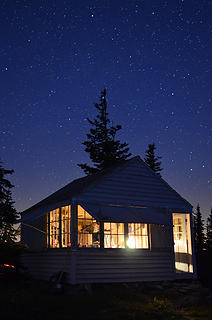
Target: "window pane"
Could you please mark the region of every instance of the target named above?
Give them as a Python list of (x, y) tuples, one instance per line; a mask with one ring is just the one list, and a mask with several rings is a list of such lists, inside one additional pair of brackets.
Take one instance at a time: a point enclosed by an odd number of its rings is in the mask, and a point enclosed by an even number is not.
[(117, 229), (118, 225), (117, 223), (111, 223), (111, 234), (117, 234), (118, 232), (118, 227)]
[(70, 232), (70, 206), (66, 206), (61, 208), (61, 243), (62, 247), (69, 247), (71, 245)]
[(124, 236), (124, 223), (118, 223), (118, 234), (123, 234)]
[(105, 234), (104, 237), (104, 248), (110, 248), (111, 246), (110, 240), (111, 236), (109, 234)]
[(100, 224), (88, 213), (80, 206), (78, 206), (78, 243), (79, 247), (100, 247)]
[(93, 218), (89, 213), (85, 211), (85, 219), (89, 219), (92, 220)]
[(130, 235), (134, 234), (134, 224), (130, 223), (129, 225), (128, 223), (128, 235)]
[(118, 247), (120, 248), (124, 248), (125, 247), (124, 236), (125, 235), (118, 235)]
[(111, 235), (111, 247), (114, 248), (118, 248), (118, 244), (117, 237), (119, 236), (115, 235)]
[(142, 248), (143, 247), (142, 244), (142, 237), (140, 236), (136, 236), (135, 239), (135, 248)]
[(128, 239), (127, 244), (129, 248), (147, 248), (149, 247), (148, 240), (148, 233), (147, 224), (134, 223), (130, 223), (129, 225), (128, 223)]
[(110, 234), (111, 232), (110, 227), (110, 223), (104, 223), (104, 233), (106, 234)]
[[(70, 206), (66, 206), (61, 208), (61, 215), (60, 213), (60, 209), (58, 208), (54, 210), (50, 211), (49, 216), (49, 221), (48, 221), (50, 233), (49, 236), (49, 247), (56, 248), (60, 247), (60, 244), (62, 247), (66, 247), (71, 245), (70, 240), (70, 226), (71, 208)], [(60, 222), (61, 224), (61, 240), (60, 237)]]
[(148, 236), (143, 236), (142, 241), (143, 239), (142, 248), (148, 248), (149, 247), (148, 242)]
[(125, 247), (124, 240), (124, 223), (104, 223), (104, 247), (107, 248), (123, 248)]

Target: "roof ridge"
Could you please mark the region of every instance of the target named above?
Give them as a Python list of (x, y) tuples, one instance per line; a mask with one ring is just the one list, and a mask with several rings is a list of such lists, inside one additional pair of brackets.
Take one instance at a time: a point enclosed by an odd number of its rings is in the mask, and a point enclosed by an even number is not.
[[(94, 174), (89, 175), (78, 178), (73, 180), (64, 186), (60, 188), (46, 197), (41, 200), (30, 207), (23, 211), (22, 212), (23, 215), (27, 214), (27, 212), (35, 209), (41, 206), (42, 206), (44, 201), (48, 201), (52, 199), (56, 194), (60, 193), (63, 189), (67, 189), (67, 187), (78, 183), (87, 182), (86, 185), (87, 186), (81, 186), (80, 192), (81, 192), (93, 182), (100, 179), (101, 177), (110, 172), (114, 170), (118, 167), (120, 167), (129, 162), (137, 158), (141, 158), (139, 156), (135, 156), (127, 160), (123, 160), (118, 163), (117, 163), (112, 166), (102, 170)], [(76, 193), (75, 191), (74, 194), (78, 193), (79, 191), (79, 189)]]
[(154, 175), (152, 176), (156, 176), (159, 179), (171, 190), (175, 192), (178, 196), (179, 197), (188, 204), (193, 207), (189, 202), (185, 199), (173, 188), (160, 176), (155, 173), (145, 162), (140, 156), (139, 159), (140, 157), (139, 161), (141, 161), (144, 166)]

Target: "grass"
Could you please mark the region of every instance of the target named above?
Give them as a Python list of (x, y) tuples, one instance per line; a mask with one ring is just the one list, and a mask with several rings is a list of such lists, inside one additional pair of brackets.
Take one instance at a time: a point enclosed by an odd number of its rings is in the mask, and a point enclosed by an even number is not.
[[(44, 319), (62, 319), (87, 319), (110, 320), (120, 319), (123, 320), (187, 320), (208, 320), (212, 319), (212, 306), (205, 300), (200, 297), (204, 291), (197, 288), (196, 293), (199, 299), (198, 306), (195, 300), (185, 300), (190, 297), (189, 290), (188, 284), (184, 285), (184, 293), (180, 294), (178, 289), (175, 289), (176, 284), (172, 283), (166, 283), (165, 287), (160, 284), (132, 284), (96, 285), (91, 288), (83, 286), (66, 287), (64, 292), (58, 291), (45, 282), (40, 282), (25, 278), (19, 278), (9, 282), (0, 280), (0, 309), (1, 319), (33, 320)], [(178, 281), (177, 288), (181, 288)], [(193, 291), (192, 295), (196, 298)]]

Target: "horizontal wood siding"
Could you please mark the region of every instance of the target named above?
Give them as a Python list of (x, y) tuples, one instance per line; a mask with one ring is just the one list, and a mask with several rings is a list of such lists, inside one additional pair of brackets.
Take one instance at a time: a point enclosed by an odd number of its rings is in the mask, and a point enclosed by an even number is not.
[[(84, 283), (128, 282), (143, 281), (166, 280), (171, 280), (175, 278), (175, 271), (173, 267), (171, 251), (166, 248), (160, 248), (160, 250), (120, 249), (79, 249), (73, 253), (71, 250), (57, 249), (49, 250), (41, 252), (27, 253), (23, 254), (21, 258), (22, 264), (28, 268), (28, 272), (36, 279), (47, 280), (48, 282), (52, 276), (61, 271), (66, 272), (68, 282), (77, 284)], [(73, 268), (73, 255), (75, 255), (74, 260), (76, 264)], [(73, 278), (73, 270), (75, 274)]]
[(29, 272), (36, 278), (45, 280), (49, 280), (52, 275), (60, 271), (68, 272), (70, 283), (95, 283), (118, 282), (150, 281), (157, 280), (168, 280), (175, 279), (175, 271), (172, 227), (155, 225), (149, 225), (149, 233), (150, 249), (104, 249), (80, 248), (75, 250), (70, 248), (68, 249), (49, 249), (41, 252), (27, 253), (22, 256), (23, 264), (27, 267)]
[(42, 250), (46, 248), (47, 246), (47, 233), (46, 235), (47, 226), (46, 222), (47, 222), (46, 218), (46, 214), (43, 215), (34, 219), (30, 219), (21, 224), (21, 241), (22, 243), (27, 245), (30, 249), (31, 250)]
[(170, 251), (164, 248), (158, 251), (143, 250), (121, 249), (82, 249), (77, 251), (76, 268), (76, 283), (90, 283), (121, 282), (147, 281), (160, 280), (169, 280), (174, 279), (175, 275), (173, 267), (173, 263), (171, 263), (172, 255)]
[(69, 283), (71, 280), (71, 254), (70, 250), (58, 249), (51, 249), (46, 251), (29, 253), (22, 254), (21, 258), (21, 262), (23, 266), (27, 268), (27, 272), (32, 275), (35, 279), (48, 280), (54, 275), (60, 271), (67, 272)]
[(154, 174), (145, 164), (138, 159), (134, 159), (134, 161), (129, 162), (110, 173), (106, 174), (96, 182), (95, 182), (79, 195), (78, 200), (103, 202), (108, 203), (117, 203), (137, 205), (144, 205), (156, 207), (177, 208), (187, 208), (189, 211), (192, 207), (175, 191), (162, 179)]

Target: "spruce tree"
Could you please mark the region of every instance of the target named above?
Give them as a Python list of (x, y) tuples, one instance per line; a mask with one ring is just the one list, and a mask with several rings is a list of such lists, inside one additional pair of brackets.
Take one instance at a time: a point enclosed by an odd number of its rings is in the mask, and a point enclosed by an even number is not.
[(211, 212), (208, 218), (207, 217), (206, 233), (206, 248), (208, 252), (212, 253), (212, 209), (211, 207)]
[(154, 143), (148, 145), (148, 149), (146, 150), (146, 154), (144, 160), (147, 165), (158, 175), (161, 176), (160, 172), (164, 169), (161, 168), (161, 161), (158, 161), (162, 158), (159, 156), (155, 156), (155, 152), (156, 148)]
[(14, 172), (13, 170), (7, 170), (2, 167), (1, 162), (0, 164), (0, 244), (9, 244), (13, 242), (14, 242), (16, 236), (16, 232), (13, 226), (13, 224), (17, 218), (18, 216), (16, 210), (13, 205), (15, 204), (12, 200), (12, 196), (11, 189), (14, 187), (11, 183), (5, 176)]
[(199, 204), (198, 203), (194, 220), (194, 232), (195, 248), (197, 256), (198, 257), (200, 257), (202, 255), (204, 247), (205, 247), (205, 243), (204, 226), (204, 222), (202, 218), (202, 214), (201, 213)]
[(129, 148), (127, 143), (121, 143), (120, 140), (115, 140), (117, 132), (121, 129), (121, 125), (114, 126), (111, 121), (108, 117), (107, 107), (106, 92), (105, 88), (101, 93), (100, 99), (100, 103), (95, 103), (94, 105), (98, 112), (98, 114), (94, 120), (87, 119), (91, 127), (90, 131), (87, 135), (87, 140), (83, 142), (85, 149), (94, 165), (94, 168), (86, 164), (78, 164), (79, 167), (84, 170), (85, 174), (91, 174), (96, 173), (102, 170), (110, 167), (115, 164), (125, 160), (132, 154), (129, 152)]

